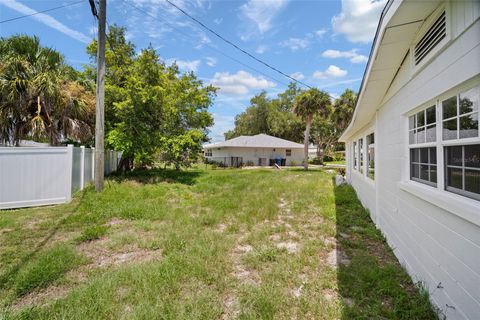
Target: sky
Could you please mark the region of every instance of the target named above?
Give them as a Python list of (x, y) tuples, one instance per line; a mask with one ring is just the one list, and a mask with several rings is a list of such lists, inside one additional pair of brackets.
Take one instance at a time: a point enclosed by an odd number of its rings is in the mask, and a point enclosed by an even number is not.
[[(339, 96), (348, 87), (358, 92), (380, 15), (386, 0), (177, 0), (171, 0), (178, 6), (224, 37), (260, 59), (298, 80), (328, 92), (334, 97)], [(137, 52), (151, 44), (167, 64), (176, 63), (183, 72), (194, 71), (205, 84), (211, 84), (219, 88), (210, 111), (214, 115), (215, 124), (210, 130), (209, 136), (212, 142), (224, 140), (223, 133), (233, 128), (235, 116), (247, 108), (252, 97), (264, 90), (272, 97), (285, 90), (290, 80), (238, 51), (195, 23), (164, 0), (107, 0), (107, 21), (109, 25), (115, 24), (126, 27), (128, 40), (135, 44)], [(54, 48), (65, 56), (67, 63), (80, 70), (90, 62), (86, 50), (86, 45), (96, 37), (97, 28), (87, 0), (58, 1), (54, 0), (0, 0), (0, 21), (72, 3), (79, 2), (67, 7), (0, 24), (0, 38), (16, 34), (37, 35), (43, 45)]]

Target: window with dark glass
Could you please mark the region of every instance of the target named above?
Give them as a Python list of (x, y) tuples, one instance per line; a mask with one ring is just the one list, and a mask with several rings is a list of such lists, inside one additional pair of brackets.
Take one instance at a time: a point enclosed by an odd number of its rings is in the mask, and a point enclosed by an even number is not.
[(411, 180), (412, 180), (434, 186), (438, 185), (437, 184), (437, 166), (436, 147), (429, 147), (427, 148), (414, 148), (410, 149), (410, 176)]
[(367, 176), (372, 179), (376, 178), (375, 177), (375, 160), (374, 156), (375, 152), (375, 146), (374, 133), (373, 133), (367, 136), (367, 155), (368, 167)]
[(286, 149), (286, 156), (291, 156), (291, 149)]
[(470, 138), (479, 136), (478, 118), (479, 116), (480, 92), (480, 85), (465, 92), (442, 101), (442, 115), (443, 123), (442, 132), (443, 140), (448, 140)]
[(419, 112), (409, 117), (409, 143), (412, 144), (434, 142), (436, 141), (436, 110), (435, 106), (432, 106)]
[(355, 142), (353, 142), (353, 166), (356, 171), (358, 168), (357, 162), (358, 160), (358, 154), (357, 143)]
[(363, 169), (364, 164), (364, 160), (363, 155), (364, 157), (363, 144), (363, 139), (359, 139), (358, 141), (359, 157), (359, 167), (360, 173), (362, 173), (363, 175), (364, 167)]
[(444, 152), (445, 156), (445, 189), (449, 191), (475, 199), (480, 200), (480, 144), (473, 145), (451, 146), (446, 146)]

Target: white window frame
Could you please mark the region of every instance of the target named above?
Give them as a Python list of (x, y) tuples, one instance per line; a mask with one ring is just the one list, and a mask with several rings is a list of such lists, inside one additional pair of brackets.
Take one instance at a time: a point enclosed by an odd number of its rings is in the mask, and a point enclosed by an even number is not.
[[(406, 173), (404, 176), (404, 180), (401, 184), (401, 188), (411, 192), (409, 185), (413, 185), (413, 188), (430, 188), (439, 197), (434, 197), (436, 202), (442, 196), (462, 202), (462, 204), (454, 203), (453, 206), (467, 212), (471, 212), (472, 207), (478, 212), (480, 208), (480, 201), (471, 197), (450, 191), (446, 189), (445, 172), (446, 167), (445, 152), (445, 147), (452, 146), (461, 146), (475, 144), (480, 144), (480, 127), (477, 137), (465, 138), (459, 138), (457, 133), (457, 139), (443, 140), (443, 116), (442, 101), (457, 95), (457, 104), (459, 95), (475, 87), (480, 86), (480, 77), (477, 77), (459, 86), (439, 95), (433, 99), (413, 109), (405, 114), (406, 142), (407, 147), (406, 151), (408, 155), (406, 158)], [(419, 182), (411, 179), (410, 149), (422, 148), (425, 147), (435, 147), (437, 155), (437, 183), (436, 187)], [(435, 104), (436, 110), (436, 142), (432, 142), (416, 144), (409, 144), (409, 117)], [(480, 107), (478, 111), (480, 117)], [(480, 220), (480, 214), (478, 219)]]
[[(369, 133), (365, 136), (366, 151), (365, 155), (366, 163), (366, 167), (365, 174), (366, 172), (366, 177), (373, 181), (375, 180), (375, 168), (376, 164), (375, 160), (376, 148), (376, 136), (374, 131)], [(371, 145), (374, 150), (373, 155), (374, 153), (373, 161), (374, 165), (373, 170), (373, 177), (374, 178), (370, 177), (370, 171), (369, 150)], [(373, 134), (374, 139), (373, 143), (369, 145), (368, 142), (368, 137)]]

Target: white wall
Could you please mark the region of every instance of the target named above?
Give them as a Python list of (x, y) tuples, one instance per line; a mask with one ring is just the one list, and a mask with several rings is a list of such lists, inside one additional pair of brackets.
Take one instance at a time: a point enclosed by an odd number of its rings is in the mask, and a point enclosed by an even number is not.
[(241, 157), (244, 164), (248, 161), (252, 161), (254, 165), (259, 165), (259, 158), (267, 158), (267, 166), (268, 164), (268, 159), (282, 158), (286, 158), (286, 165), (290, 167), (292, 160), (296, 162), (296, 165), (301, 165), (303, 160), (303, 149), (289, 149), (292, 151), (291, 156), (286, 156), (286, 148), (276, 148), (274, 152), (272, 148), (261, 148), (239, 147), (226, 147), (222, 148), (212, 148), (212, 156), (207, 158), (212, 159), (226, 157)]
[[(94, 150), (87, 148), (77, 148), (70, 145), (66, 147), (0, 147), (0, 209), (16, 208), (52, 204), (64, 203), (70, 201), (73, 193), (83, 188), (94, 179)], [(105, 173), (109, 174), (117, 169), (119, 152), (105, 150)]]
[[(364, 181), (367, 177), (362, 177), (352, 170), (351, 144), (354, 139), (348, 140), (348, 178), (356, 190), (362, 202), (373, 214), (374, 220), (385, 235), (389, 244), (393, 248), (396, 255), (415, 281), (423, 281), (430, 294), (431, 299), (449, 319), (480, 319), (480, 202), (449, 193), (445, 191), (408, 181), (408, 145), (405, 113), (468, 81), (480, 83), (480, 25), (479, 14), (480, 2), (449, 1), (452, 14), (452, 33), (455, 39), (421, 70), (416, 73), (407, 62), (399, 72), (384, 100), (378, 108), (376, 121), (371, 119), (376, 131), (376, 180), (373, 194)], [(369, 132), (358, 132), (356, 138)]]

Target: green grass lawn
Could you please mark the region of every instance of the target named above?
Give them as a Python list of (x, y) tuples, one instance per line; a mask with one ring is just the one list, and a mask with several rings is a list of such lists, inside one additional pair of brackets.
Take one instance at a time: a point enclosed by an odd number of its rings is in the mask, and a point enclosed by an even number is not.
[(219, 170), (182, 171), (156, 170), (137, 172), (109, 179), (103, 194), (97, 194), (90, 186), (67, 205), (0, 212), (0, 319), (315, 319), (435, 319), (427, 296), (413, 284), (358, 201), (352, 187), (333, 188), (332, 175), (322, 171), (280, 170)]

